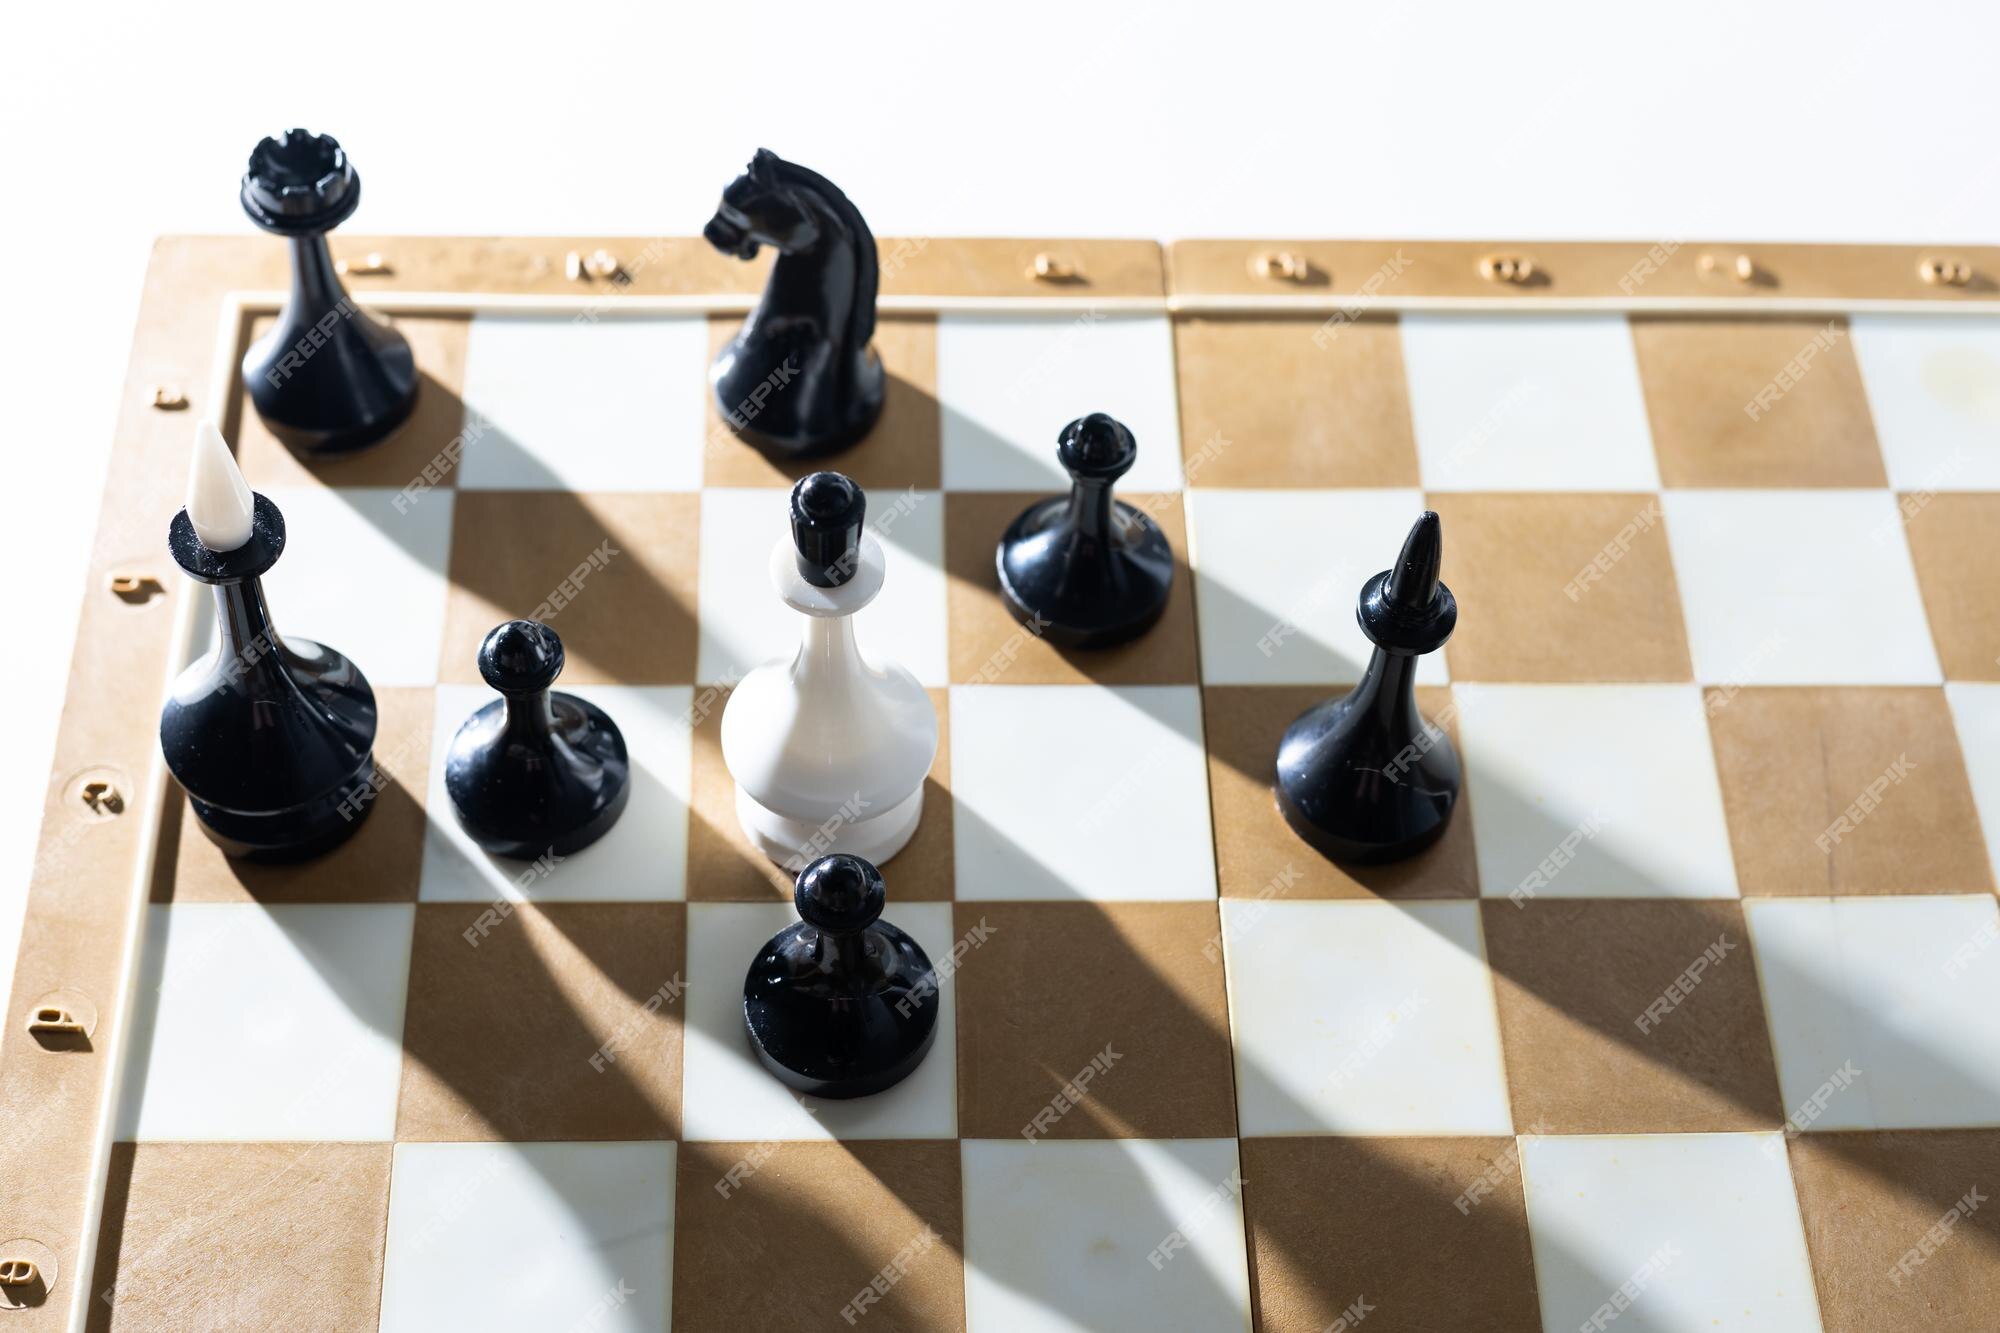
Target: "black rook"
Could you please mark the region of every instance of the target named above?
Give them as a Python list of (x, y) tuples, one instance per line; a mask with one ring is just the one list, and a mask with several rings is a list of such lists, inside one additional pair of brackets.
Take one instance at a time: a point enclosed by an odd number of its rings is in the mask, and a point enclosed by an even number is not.
[(364, 313), (342, 287), (327, 245), (326, 233), (351, 215), (360, 201), (360, 177), (334, 138), (293, 129), (262, 140), (251, 155), (241, 186), (241, 204), (256, 226), (291, 240), (293, 266), (291, 294), (273, 329), (245, 352), (241, 372), (256, 409), (272, 433), (293, 450), (306, 455), (339, 455), (382, 440), (406, 420), (414, 407), (419, 381), (410, 346), (401, 334)]

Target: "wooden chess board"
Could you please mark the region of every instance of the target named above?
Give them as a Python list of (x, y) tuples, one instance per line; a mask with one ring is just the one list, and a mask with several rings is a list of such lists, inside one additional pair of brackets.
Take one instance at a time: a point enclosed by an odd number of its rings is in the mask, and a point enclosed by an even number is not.
[[(794, 639), (763, 572), (791, 476), (738, 445), (706, 404), (704, 366), (763, 278), (694, 240), (333, 238), (354, 294), (406, 332), (426, 377), (416, 418), (384, 446), (338, 466), (302, 467), (260, 427), (232, 368), (286, 281), (282, 246), (266, 239), (164, 239), (149, 274), (0, 1055), (0, 1258), (8, 1329), (218, 1329), (1890, 1329), (1991, 1327), (2000, 1293), (2000, 1009), (2000, 299), (2000, 252), (1861, 247), (885, 240), (879, 346), (894, 380), (881, 426), (838, 464), (865, 485), (891, 567), (859, 633), (932, 687), (944, 732), (919, 837), (887, 866), (889, 912), (943, 968), (942, 1033), (916, 1076), (864, 1103), (803, 1103), (757, 1069), (740, 1032), (740, 982), (755, 947), (790, 918), (783, 878), (742, 842), (716, 737), (729, 682)], [(157, 759), (160, 688), (199, 645), (207, 603), (164, 552), (197, 416), (219, 415), (250, 481), (286, 512), (291, 545), (267, 583), (278, 626), (340, 647), (377, 686), (385, 785), (361, 833), (323, 861), (284, 871), (227, 864), (198, 832)], [(1446, 839), (1415, 862), (1353, 874), (1318, 859), (1281, 822), (1267, 785), (1280, 729), (1359, 672), (1353, 597), (1425, 506), (1441, 513), (1458, 633), (1422, 670), (1423, 704), (1459, 741), (1467, 798)], [(441, 798), (441, 744), (483, 696), (472, 654), (493, 623), (540, 611), (566, 641), (564, 687), (608, 708), (635, 755), (633, 803), (607, 840), (558, 864), (497, 864), (468, 848)], [(1027, 498), (1057, 488), (1056, 431), (1092, 409), (1127, 422), (1141, 454), (1120, 493), (1158, 518), (1184, 560), (1164, 622), (1126, 649), (1066, 656), (1020, 630), (997, 600), (992, 545)]]

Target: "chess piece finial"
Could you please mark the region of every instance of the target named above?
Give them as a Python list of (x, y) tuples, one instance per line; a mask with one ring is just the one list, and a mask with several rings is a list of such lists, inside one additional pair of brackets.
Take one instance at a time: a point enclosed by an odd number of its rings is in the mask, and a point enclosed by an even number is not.
[[(206, 422), (198, 430), (188, 506), (176, 513), (168, 532), (170, 554), (189, 577), (213, 587), (216, 617), (214, 650), (179, 674), (161, 711), (160, 734), (164, 757), (205, 831), (227, 854), (262, 861), (293, 861), (328, 851), (360, 828), (375, 795), (372, 749), (377, 723), (376, 702), (366, 678), (352, 662), (330, 647), (299, 638), (280, 638), (272, 622), (260, 579), (282, 555), (286, 536), (283, 515), (266, 496), (248, 493), (219, 434)], [(238, 487), (249, 497), (247, 531)]]
[(866, 496), (853, 481), (837, 473), (817, 473), (798, 482), (791, 495), (791, 530), (773, 546), (768, 570), (779, 596), (804, 618), (796, 654), (756, 667), (738, 683), (724, 709), (720, 730), (724, 761), (735, 781), (738, 820), (752, 845), (795, 873), (821, 852), (846, 852), (882, 864), (908, 843), (921, 819), (925, 782), (937, 745), (937, 715), (923, 686), (900, 664), (867, 660), (858, 645), (853, 618), (883, 587), (886, 564), (880, 541), (862, 525)]
[(476, 844), (491, 854), (525, 859), (573, 854), (601, 838), (621, 816), (630, 793), (629, 759), (622, 734), (607, 714), (589, 701), (551, 690), (566, 661), (560, 638), (547, 626), (532, 620), (513, 620), (496, 627), (483, 640), (477, 657), (481, 676), (502, 698), (482, 706), (456, 731), (446, 758), (445, 786), (461, 825)]
[(744, 172), (727, 186), (703, 236), (720, 252), (747, 261), (768, 245), (778, 256), (760, 300), (736, 335), (715, 358), (710, 378), (718, 411), (739, 437), (776, 458), (797, 459), (833, 453), (862, 439), (880, 416), (886, 398), (884, 369), (872, 346), (878, 285), (878, 259), (874, 238), (858, 210), (837, 187), (818, 174), (760, 148)]
[(939, 1006), (937, 979), (926, 953), (908, 934), (880, 918), (887, 897), (883, 878), (872, 863), (857, 856), (834, 854), (814, 860), (796, 876), (793, 902), (802, 920), (775, 935), (752, 962), (744, 985), (744, 1016), (751, 1043), (764, 1067), (788, 1086), (809, 1096), (851, 1098), (883, 1091), (909, 1075), (923, 1061), (935, 1038)]
[(1113, 498), (1112, 485), (1136, 462), (1137, 443), (1126, 426), (1106, 414), (1094, 413), (1068, 423), (1058, 438), (1057, 457), (1072, 477), (1071, 493), (1036, 502), (1015, 519), (997, 544), (996, 559), (1001, 596), (1012, 614), (1058, 647), (1078, 649), (1106, 648), (1136, 638), (1157, 622), (1166, 607), (1174, 572), (1174, 557), (1164, 532), (1146, 513)]
[(295, 128), (260, 141), (250, 156), (240, 191), (241, 206), (259, 228), (290, 240), (293, 269), (290, 295), (273, 328), (244, 353), (242, 375), (256, 409), (272, 433), (290, 448), (308, 457), (345, 454), (382, 440), (409, 418), (420, 385), (413, 354), (403, 335), (362, 311), (343, 288), (327, 246), (326, 232), (352, 215), (360, 200), (360, 177), (336, 139)]
[(254, 499), (229, 447), (212, 421), (205, 419), (198, 424), (185, 507), (196, 537), (209, 551), (221, 553), (237, 550), (250, 540), (253, 531)]
[(1435, 512), (1427, 511), (1412, 525), (1394, 567), (1373, 577), (1363, 588), (1356, 614), (1368, 639), (1390, 653), (1411, 656), (1426, 654), (1443, 646), (1455, 627), (1457, 611), (1455, 599), (1441, 580), (1442, 554), (1441, 522)]
[(791, 527), (799, 575), (815, 587), (839, 587), (850, 581), (858, 570), (866, 509), (865, 493), (848, 477), (836, 472), (817, 472), (802, 479), (795, 487), (790, 501)]
[(1332, 860), (1366, 864), (1395, 860), (1419, 852), (1441, 836), (1455, 808), (1461, 785), (1461, 764), (1448, 734), (1423, 720), (1415, 704), (1414, 675), (1418, 658), (1443, 646), (1455, 626), (1457, 611), (1450, 589), (1441, 582), (1442, 538), (1438, 515), (1427, 511), (1412, 525), (1395, 566), (1372, 577), (1363, 587), (1356, 612), (1361, 626), (1375, 647), (1361, 681), (1349, 693), (1306, 710), (1284, 733), (1276, 759), (1277, 804), (1296, 833)]

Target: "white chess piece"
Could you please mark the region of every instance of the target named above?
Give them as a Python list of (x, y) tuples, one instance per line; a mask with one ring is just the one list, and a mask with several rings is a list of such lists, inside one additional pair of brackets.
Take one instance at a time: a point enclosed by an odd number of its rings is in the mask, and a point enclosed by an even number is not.
[(249, 541), (253, 533), (254, 502), (252, 494), (220, 432), (212, 421), (205, 419), (198, 423), (185, 507), (198, 540), (208, 550), (223, 553), (239, 549)]
[(861, 525), (864, 501), (860, 488), (839, 474), (819, 473), (802, 480), (792, 494), (792, 535), (778, 540), (768, 568), (782, 600), (806, 618), (797, 654), (750, 671), (734, 689), (720, 722), (723, 758), (736, 783), (737, 816), (752, 846), (795, 872), (824, 854), (849, 853), (880, 864), (906, 845), (920, 821), (925, 780), (937, 747), (938, 722), (927, 692), (907, 670), (893, 662), (876, 665), (862, 657), (852, 617), (881, 591), (886, 563), (880, 542)]

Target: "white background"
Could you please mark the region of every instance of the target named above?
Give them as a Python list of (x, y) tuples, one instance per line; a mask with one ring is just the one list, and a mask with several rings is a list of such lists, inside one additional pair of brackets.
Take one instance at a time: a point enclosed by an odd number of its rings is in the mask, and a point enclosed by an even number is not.
[(841, 184), (882, 235), (1224, 235), (1615, 239), (1713, 238), (1988, 243), (1999, 241), (2000, 7), (1989, 3), (1402, 4), (1003, 3), (994, 5), (781, 3), (477, 5), (264, 3), (132, 6), (24, 1), (0, 11), (0, 403), (9, 467), (9, 701), (0, 777), (0, 994), (7, 983), (137, 297), (151, 238), (169, 232), (246, 232), (235, 193), (246, 153), (260, 135), (297, 123), (338, 135), (367, 182), (355, 229), (368, 232), (694, 234), (720, 187), (758, 144), (814, 166)]

